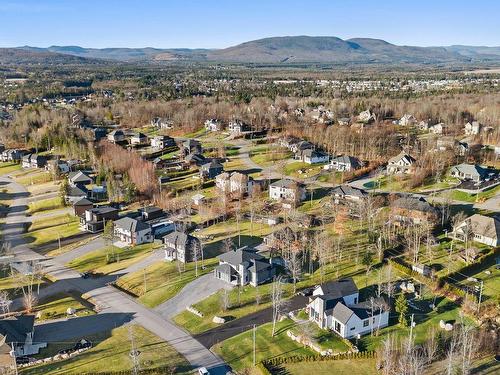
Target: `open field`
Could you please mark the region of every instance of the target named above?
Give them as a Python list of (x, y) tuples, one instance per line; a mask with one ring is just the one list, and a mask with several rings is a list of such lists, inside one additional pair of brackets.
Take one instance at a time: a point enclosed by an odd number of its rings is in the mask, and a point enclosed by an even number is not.
[(25, 236), (30, 241), (29, 245), (33, 247), (42, 245), (81, 233), (79, 225), (79, 218), (67, 214), (65, 215), (56, 216), (48, 218), (41, 218), (32, 222), (28, 232)]
[(21, 169), (21, 165), (17, 163), (7, 162), (1, 162), (0, 165), (0, 175), (4, 175)]
[[(184, 286), (195, 279), (195, 262), (187, 263), (183, 271), (179, 273), (177, 262), (159, 262), (150, 266), (143, 270), (128, 274), (119, 278), (116, 283), (121, 288), (137, 296), (140, 302), (149, 307), (154, 307), (162, 303), (176, 295)], [(198, 266), (199, 275), (210, 273), (218, 262), (216, 258), (203, 260), (205, 268), (201, 270), (201, 260)]]
[[(99, 372), (131, 371), (132, 363), (130, 356), (131, 347), (128, 327), (124, 326), (102, 334), (88, 337), (94, 344), (93, 348), (71, 359), (21, 370), (20, 374), (31, 375), (42, 375), (77, 374)], [(137, 325), (131, 325), (136, 348), (140, 352), (139, 361), (142, 369), (169, 368), (176, 369), (176, 373), (188, 373), (191, 368), (183, 357), (171, 346), (160, 339), (152, 333)], [(63, 344), (52, 344), (42, 351), (41, 355), (54, 355), (59, 349), (71, 347), (70, 343)]]
[[(257, 363), (263, 360), (277, 356), (284, 355), (292, 356), (293, 355), (313, 355), (316, 353), (292, 340), (286, 335), (286, 331), (295, 326), (294, 322), (289, 319), (285, 319), (284, 321), (277, 323), (277, 336), (271, 337), (272, 329), (272, 324), (270, 323), (257, 327), (256, 332), (256, 361)], [(249, 326), (249, 331), (242, 333), (212, 347), (216, 353), (221, 355), (226, 362), (235, 370), (238, 371), (252, 366), (253, 354), (253, 333)]]
[(142, 244), (134, 247), (119, 248), (112, 245), (92, 252), (71, 261), (68, 266), (79, 272), (85, 272), (89, 271), (94, 273), (103, 274), (108, 274), (119, 270), (124, 269), (146, 257), (154, 250), (154, 244)]
[(250, 156), (251, 160), (255, 163), (265, 167), (273, 165), (277, 162), (285, 160), (290, 158), (294, 155), (292, 152), (280, 147), (269, 145), (263, 145), (255, 147), (251, 150)]
[(32, 214), (40, 212), (42, 212), (49, 211), (65, 207), (60, 197), (56, 197), (52, 198), (40, 200), (39, 200), (29, 203), (28, 208), (29, 206), (29, 212)]

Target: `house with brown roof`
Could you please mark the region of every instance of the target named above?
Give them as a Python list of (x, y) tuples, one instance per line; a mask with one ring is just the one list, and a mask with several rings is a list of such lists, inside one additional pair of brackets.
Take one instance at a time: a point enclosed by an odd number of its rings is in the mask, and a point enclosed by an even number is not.
[(433, 225), (439, 220), (439, 210), (422, 197), (407, 196), (403, 196), (392, 202), (391, 209), (390, 218), (392, 222), (402, 225), (417, 225), (426, 223)]
[(462, 241), (470, 240), (490, 246), (496, 247), (500, 245), (500, 220), (496, 217), (492, 217), (479, 214), (474, 214), (457, 225), (453, 230), (452, 234), (453, 238)]

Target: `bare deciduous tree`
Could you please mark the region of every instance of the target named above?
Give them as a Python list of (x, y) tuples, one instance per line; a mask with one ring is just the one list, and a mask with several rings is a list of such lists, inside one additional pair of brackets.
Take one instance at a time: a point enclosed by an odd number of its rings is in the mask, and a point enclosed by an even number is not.
[(276, 333), (276, 324), (282, 311), (284, 305), (283, 294), (283, 284), (281, 276), (278, 276), (274, 281), (272, 287), (271, 297), (272, 303), (273, 324), (272, 329), (272, 337), (274, 337)]

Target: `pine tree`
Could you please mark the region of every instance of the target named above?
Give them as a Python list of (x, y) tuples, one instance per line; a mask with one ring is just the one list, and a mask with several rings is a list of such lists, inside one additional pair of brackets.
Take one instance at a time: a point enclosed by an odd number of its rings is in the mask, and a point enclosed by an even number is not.
[(399, 314), (399, 323), (402, 327), (406, 327), (408, 324), (407, 317), (408, 309), (408, 303), (406, 298), (404, 294), (402, 292), (398, 297), (396, 301), (396, 310)]

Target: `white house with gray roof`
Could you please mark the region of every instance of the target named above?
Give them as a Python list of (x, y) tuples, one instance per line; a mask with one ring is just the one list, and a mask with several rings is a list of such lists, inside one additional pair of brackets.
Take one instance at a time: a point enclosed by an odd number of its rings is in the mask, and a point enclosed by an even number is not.
[(387, 171), (388, 174), (392, 174), (411, 173), (413, 165), (416, 160), (410, 155), (403, 151), (401, 153), (394, 157), (388, 160)]
[(490, 246), (494, 246), (495, 247), (500, 245), (500, 220), (497, 218), (478, 214), (474, 214), (460, 223), (453, 229), (452, 236), (461, 241), (470, 240)]
[(114, 234), (117, 239), (121, 242), (132, 246), (153, 242), (154, 238), (152, 232), (151, 226), (139, 220), (132, 218), (128, 217), (124, 217), (115, 221), (114, 222)]
[(344, 338), (351, 338), (368, 333), (375, 329), (388, 326), (389, 316), (389, 312), (386, 304), (383, 298), (375, 298), (368, 301), (359, 302), (359, 291), (352, 278), (347, 278), (320, 284), (314, 291), (306, 308), (309, 315), (310, 320), (315, 322), (320, 328), (332, 330)]
[(234, 285), (245, 285), (249, 284), (255, 286), (271, 280), (275, 275), (276, 270), (274, 265), (271, 260), (259, 254), (254, 250), (243, 248), (233, 250), (218, 256), (219, 264), (214, 271), (215, 278), (225, 281)]
[(355, 170), (361, 168), (362, 164), (359, 159), (355, 157), (344, 155), (333, 158), (328, 165), (323, 168), (325, 169), (334, 170), (343, 172), (344, 171), (348, 171)]
[(195, 252), (197, 249), (201, 250), (201, 244), (199, 239), (188, 234), (178, 231), (174, 231), (174, 232), (167, 234), (163, 239), (165, 255), (165, 260), (170, 261), (178, 260), (183, 263), (191, 261)]
[(450, 171), (450, 175), (457, 178), (461, 180), (471, 180), (476, 182), (480, 182), (493, 177), (497, 174), (494, 170), (475, 164), (468, 164), (464, 163), (451, 167)]
[(290, 179), (281, 179), (271, 184), (269, 188), (269, 197), (274, 200), (283, 201), (302, 201), (305, 197), (305, 191), (302, 184)]

